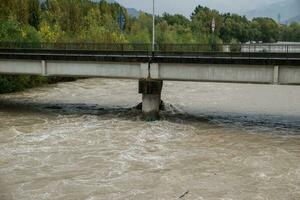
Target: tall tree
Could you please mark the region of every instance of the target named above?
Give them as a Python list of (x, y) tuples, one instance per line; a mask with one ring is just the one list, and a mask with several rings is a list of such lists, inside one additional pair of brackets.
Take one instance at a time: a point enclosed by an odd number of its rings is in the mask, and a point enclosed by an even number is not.
[(220, 37), (225, 43), (229, 43), (232, 41), (237, 40), (243, 43), (248, 42), (250, 39), (250, 35), (249, 31), (250, 23), (246, 17), (244, 15), (243, 17), (236, 14), (224, 14), (223, 16), (222, 14), (223, 22), (220, 32)]
[(39, 0), (28, 0), (28, 6), (29, 18), (28, 20), (29, 24), (37, 29), (38, 29), (40, 22), (41, 11), (40, 4)]
[(257, 38), (261, 41), (267, 43), (273, 42), (277, 42), (279, 38), (279, 33), (280, 29), (279, 26), (276, 21), (270, 18), (256, 18), (252, 20), (254, 21), (252, 22), (256, 22), (260, 31), (263, 34), (260, 34), (260, 38)]

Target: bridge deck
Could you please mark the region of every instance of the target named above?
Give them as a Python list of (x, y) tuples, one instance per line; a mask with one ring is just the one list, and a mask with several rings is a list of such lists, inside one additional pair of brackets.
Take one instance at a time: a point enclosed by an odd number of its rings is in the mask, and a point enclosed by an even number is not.
[(13, 59), (36, 60), (49, 60), (72, 61), (92, 61), (115, 62), (142, 62), (165, 63), (182, 63), (215, 64), (236, 64), (259, 65), (279, 65), (300, 66), (300, 53), (269, 53), (247, 52), (195, 52), (155, 51), (154, 53), (147, 51), (106, 51), (84, 50), (72, 50), (50, 49), (0, 49), (0, 59)]
[(0, 73), (5, 74), (28, 74), (48, 76), (69, 76), (92, 77), (124, 78), (137, 79), (158, 79), (163, 80), (196, 81), (225, 82), (276, 84), (300, 84), (300, 52), (255, 52), (251, 51), (247, 52), (197, 51), (178, 51), (167, 49), (153, 52), (148, 49), (124, 50), (75, 49), (35, 48), (14, 48), (2, 47), (0, 42)]

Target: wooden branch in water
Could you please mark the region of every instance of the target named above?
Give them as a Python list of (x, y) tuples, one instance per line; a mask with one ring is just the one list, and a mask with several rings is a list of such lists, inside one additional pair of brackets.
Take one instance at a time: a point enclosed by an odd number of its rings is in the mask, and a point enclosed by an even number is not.
[(184, 194), (179, 197), (179, 199), (180, 199), (186, 196), (189, 192), (190, 191), (186, 191)]

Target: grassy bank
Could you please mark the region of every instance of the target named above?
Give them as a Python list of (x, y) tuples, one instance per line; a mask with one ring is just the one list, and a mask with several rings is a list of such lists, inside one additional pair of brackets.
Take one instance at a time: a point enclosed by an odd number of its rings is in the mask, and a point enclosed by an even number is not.
[(39, 76), (19, 75), (0, 75), (0, 94), (16, 92), (18, 91), (22, 91), (26, 89), (35, 87), (40, 86), (44, 84), (51, 84), (59, 82), (72, 81), (77, 80), (74, 78), (67, 77), (69, 78), (61, 77), (45, 77)]

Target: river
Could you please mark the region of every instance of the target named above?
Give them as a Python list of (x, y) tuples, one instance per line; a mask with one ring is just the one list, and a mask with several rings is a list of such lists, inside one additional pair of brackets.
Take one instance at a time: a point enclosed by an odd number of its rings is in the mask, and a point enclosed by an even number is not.
[(289, 86), (178, 82), (164, 82), (162, 97), (166, 105), (166, 110), (161, 113), (162, 120), (155, 122), (142, 122), (140, 111), (132, 108), (140, 102), (141, 97), (137, 92), (138, 81), (126, 80), (92, 79), (85, 79), (74, 82), (45, 86), (13, 94), (0, 95), (0, 200), (57, 200), (136, 199), (140, 200), (159, 199), (226, 200), (300, 200), (300, 87)]

